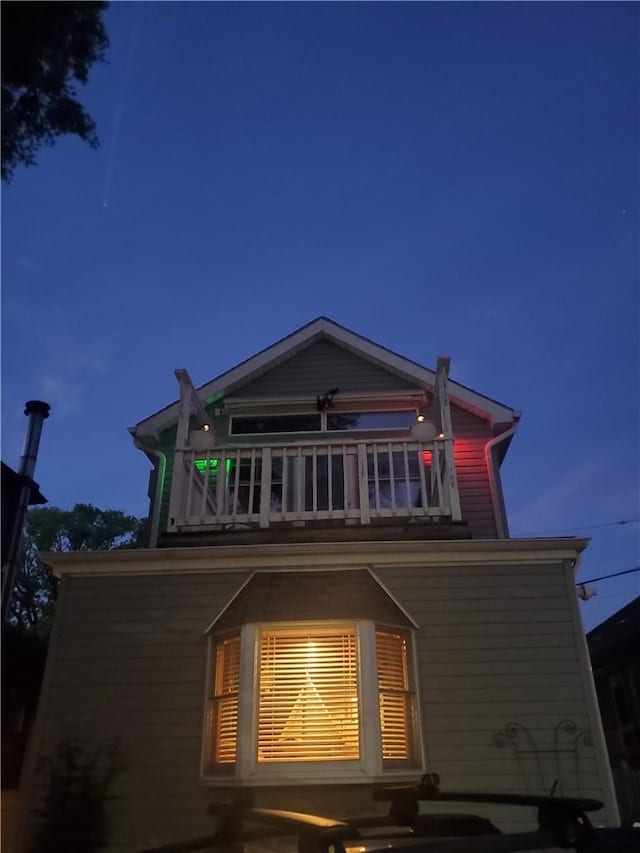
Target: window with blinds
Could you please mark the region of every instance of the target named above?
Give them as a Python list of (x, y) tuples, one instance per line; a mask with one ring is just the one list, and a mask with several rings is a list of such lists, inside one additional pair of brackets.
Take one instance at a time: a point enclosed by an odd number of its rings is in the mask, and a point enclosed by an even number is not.
[(257, 753), (259, 763), (278, 762), (343, 761), (360, 759), (357, 646), (355, 628), (332, 628), (334, 629), (262, 631), (260, 636)]
[(233, 764), (236, 759), (240, 673), (240, 635), (218, 640), (215, 649), (215, 665), (212, 694), (209, 700), (209, 724), (210, 736), (209, 741), (213, 747), (212, 764), (217, 765)]
[(376, 635), (376, 646), (382, 755), (384, 761), (395, 761), (406, 762), (414, 758), (413, 738), (414, 698), (410, 685), (408, 662), (408, 639), (402, 634), (377, 630)]
[[(245, 624), (237, 633), (211, 638), (211, 667), (205, 715), (203, 773), (260, 779), (285, 778), (289, 766), (292, 779), (306, 775), (329, 778), (338, 771), (343, 776), (366, 773), (371, 777), (403, 767), (417, 767), (420, 760), (418, 712), (412, 673), (410, 632), (376, 625), (371, 621), (362, 620), (349, 623), (326, 622)], [(241, 698), (243, 713), (239, 714)]]

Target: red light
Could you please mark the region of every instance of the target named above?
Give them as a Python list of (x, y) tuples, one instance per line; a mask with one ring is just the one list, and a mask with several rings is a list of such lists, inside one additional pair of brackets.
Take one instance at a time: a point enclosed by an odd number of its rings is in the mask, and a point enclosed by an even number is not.
[(423, 450), (422, 453), (423, 461), (425, 465), (431, 464), (431, 451), (427, 450)]

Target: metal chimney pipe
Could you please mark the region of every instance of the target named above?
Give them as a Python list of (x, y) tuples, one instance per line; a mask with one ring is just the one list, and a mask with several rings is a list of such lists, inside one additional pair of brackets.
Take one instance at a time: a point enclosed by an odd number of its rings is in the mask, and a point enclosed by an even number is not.
[(49, 417), (50, 405), (42, 401), (32, 400), (25, 403), (25, 411), (28, 421), (18, 473), (21, 479), (18, 495), (16, 511), (9, 537), (7, 552), (7, 558), (2, 577), (2, 597), (1, 624), (6, 619), (19, 565), (19, 555), (25, 517), (34, 485), (33, 477), (35, 470), (43, 423)]

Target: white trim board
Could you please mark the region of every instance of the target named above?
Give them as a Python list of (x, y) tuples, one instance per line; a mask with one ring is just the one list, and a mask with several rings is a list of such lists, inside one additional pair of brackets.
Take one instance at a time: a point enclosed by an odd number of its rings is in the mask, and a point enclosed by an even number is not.
[(558, 539), (398, 541), (240, 545), (84, 552), (52, 552), (41, 555), (41, 559), (59, 576), (70, 575), (99, 576), (194, 573), (267, 570), (271, 571), (304, 570), (336, 570), (354, 568), (405, 568), (414, 566), (439, 568), (474, 567), (485, 573), (488, 566), (553, 564), (563, 560), (576, 561), (590, 540), (584, 539)]

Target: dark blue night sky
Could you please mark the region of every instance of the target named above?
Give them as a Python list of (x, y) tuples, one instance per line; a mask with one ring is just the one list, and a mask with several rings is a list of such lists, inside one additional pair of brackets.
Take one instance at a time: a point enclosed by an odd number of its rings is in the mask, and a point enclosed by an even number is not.
[[(21, 412), (25, 399), (44, 398), (54, 406), (43, 436), (37, 478), (51, 504), (70, 508), (77, 500), (145, 515), (148, 462), (133, 446), (126, 428), (177, 397), (174, 367), (186, 367), (199, 385), (321, 314), (432, 368), (441, 353), (452, 356), (451, 377), (524, 413), (502, 471), (513, 536), (557, 531), (592, 536), (578, 579), (624, 570), (640, 565), (640, 525), (595, 526), (640, 517), (640, 320), (638, 254), (639, 6), (633, 3), (316, 4), (114, 3), (105, 17), (111, 41), (109, 63), (94, 69), (82, 98), (97, 121), (102, 144), (97, 152), (71, 137), (40, 153), (37, 167), (19, 170), (3, 195), (3, 460), (16, 465), (26, 420)], [(599, 595), (582, 606), (589, 629), (640, 593), (640, 572), (595, 585)]]

